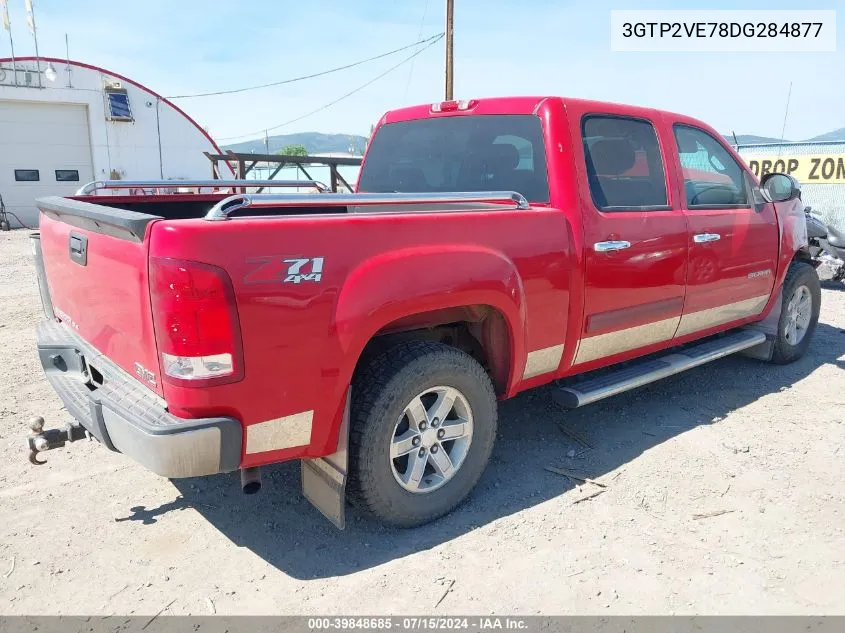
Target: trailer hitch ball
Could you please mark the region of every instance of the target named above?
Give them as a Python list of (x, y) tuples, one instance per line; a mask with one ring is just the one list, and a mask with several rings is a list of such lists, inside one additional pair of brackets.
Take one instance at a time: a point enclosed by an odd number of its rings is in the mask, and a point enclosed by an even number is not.
[(38, 453), (65, 446), (66, 442), (73, 442), (87, 437), (91, 437), (88, 431), (80, 425), (71, 423), (60, 429), (52, 429), (44, 430), (44, 417), (37, 416), (30, 419), (29, 424), (30, 433), (27, 439), (27, 444), (29, 451), (28, 460), (35, 465), (43, 465), (46, 461), (40, 461), (37, 457)]
[(37, 416), (30, 418), (29, 427), (33, 435), (39, 435), (43, 430), (45, 422), (43, 417)]
[(30, 449), (28, 457), (30, 463), (34, 465), (43, 465), (47, 460), (41, 461), (37, 459), (37, 453), (48, 449), (48, 444), (47, 439), (40, 435), (43, 430), (45, 422), (42, 416), (36, 416), (29, 419), (30, 437)]

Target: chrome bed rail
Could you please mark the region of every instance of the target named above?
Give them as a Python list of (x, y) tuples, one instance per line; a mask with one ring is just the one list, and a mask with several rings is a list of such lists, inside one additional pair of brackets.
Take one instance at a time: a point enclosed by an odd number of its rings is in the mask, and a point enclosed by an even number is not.
[[(525, 197), (518, 193), (509, 191), (487, 192), (415, 193), (393, 193), (329, 194), (316, 196), (308, 194), (239, 194), (228, 197), (214, 205), (206, 214), (205, 219), (211, 221), (227, 220), (230, 213), (249, 207), (255, 208), (284, 207), (378, 206), (384, 205), (411, 206), (438, 204), (464, 204), (481, 203), (487, 205), (508, 205), (517, 209), (527, 209), (531, 207)], [(475, 209), (459, 209), (462, 210), (482, 210), (490, 207), (486, 206)]]
[(214, 189), (263, 188), (277, 187), (282, 188), (310, 188), (322, 193), (331, 191), (326, 185), (318, 181), (312, 180), (210, 180), (157, 180), (141, 181), (107, 180), (89, 182), (78, 189), (75, 195), (80, 196), (89, 195), (100, 190), (136, 189), (169, 190), (183, 188), (195, 189), (210, 188)]

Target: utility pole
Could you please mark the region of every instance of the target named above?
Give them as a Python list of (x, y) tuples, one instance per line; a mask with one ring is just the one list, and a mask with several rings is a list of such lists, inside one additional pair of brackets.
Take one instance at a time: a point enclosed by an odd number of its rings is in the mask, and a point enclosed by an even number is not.
[(445, 71), (445, 100), (453, 100), (453, 22), (454, 0), (446, 0), (446, 18), (445, 35), (446, 49), (445, 62), (446, 66)]

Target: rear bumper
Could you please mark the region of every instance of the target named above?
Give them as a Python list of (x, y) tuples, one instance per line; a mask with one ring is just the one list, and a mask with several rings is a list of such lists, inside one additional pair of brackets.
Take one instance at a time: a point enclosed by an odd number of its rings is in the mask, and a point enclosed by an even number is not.
[(54, 321), (42, 321), (37, 328), (37, 342), (39, 357), (47, 378), (73, 417), (108, 448), (126, 454), (153, 472), (169, 478), (200, 476), (236, 470), (240, 467), (242, 435), (242, 426), (236, 419), (224, 417), (186, 420), (167, 413), (165, 402), (115, 365), (67, 327)]

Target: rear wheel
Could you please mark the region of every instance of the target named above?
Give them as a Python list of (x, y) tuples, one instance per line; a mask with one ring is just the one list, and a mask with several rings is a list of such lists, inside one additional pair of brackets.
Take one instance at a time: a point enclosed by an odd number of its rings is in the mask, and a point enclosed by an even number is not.
[(772, 358), (772, 362), (780, 364), (790, 363), (802, 357), (810, 343), (819, 318), (821, 295), (819, 278), (814, 268), (807, 263), (795, 261), (791, 264), (784, 282), (782, 294), (782, 306)]
[(355, 503), (385, 523), (405, 527), (421, 525), (448, 513), (467, 497), (477, 482), (489, 459), (495, 437), (497, 412), (495, 396), (490, 378), (476, 360), (461, 351), (439, 343), (412, 341), (399, 344), (371, 360), (357, 376), (353, 388), (350, 436), (349, 497)]

